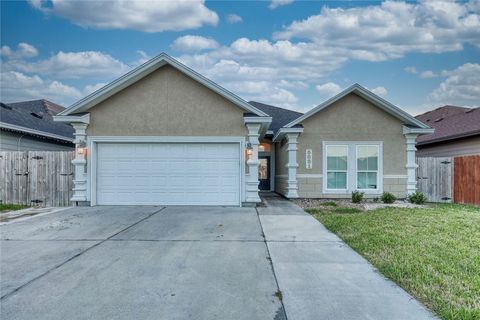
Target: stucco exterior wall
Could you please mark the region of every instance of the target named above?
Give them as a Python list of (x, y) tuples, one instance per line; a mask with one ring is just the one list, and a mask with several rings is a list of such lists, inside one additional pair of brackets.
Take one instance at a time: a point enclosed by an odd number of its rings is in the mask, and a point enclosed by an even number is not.
[[(335, 198), (350, 197), (352, 194), (323, 194), (322, 189), (323, 171), (322, 160), (323, 156), (322, 151), (324, 141), (383, 141), (383, 178), (384, 191), (389, 191), (402, 198), (406, 196), (406, 179), (407, 171), (406, 142), (402, 130), (403, 123), (399, 120), (353, 93), (346, 96), (337, 102), (307, 119), (303, 122), (304, 132), (299, 136), (298, 141), (297, 161), (299, 165), (297, 171), (298, 191), (299, 197), (318, 198)], [(312, 149), (313, 156), (312, 169), (306, 169), (305, 162), (305, 149)], [(278, 153), (286, 157), (286, 150)], [(366, 197), (375, 197), (379, 195), (366, 195)]]
[(466, 138), (453, 141), (424, 146), (417, 146), (417, 157), (444, 157), (459, 156), (480, 154), (480, 135), (474, 137)]
[(172, 67), (166, 65), (90, 109), (90, 124), (86, 130), (87, 136), (245, 136), (247, 132), (243, 118), (243, 110), (226, 99)]

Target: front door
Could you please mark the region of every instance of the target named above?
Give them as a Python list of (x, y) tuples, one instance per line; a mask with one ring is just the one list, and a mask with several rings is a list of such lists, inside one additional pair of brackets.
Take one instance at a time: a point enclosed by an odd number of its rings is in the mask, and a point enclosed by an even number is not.
[(259, 185), (259, 190), (270, 190), (270, 157), (268, 156), (260, 156), (259, 159), (259, 169), (258, 173)]

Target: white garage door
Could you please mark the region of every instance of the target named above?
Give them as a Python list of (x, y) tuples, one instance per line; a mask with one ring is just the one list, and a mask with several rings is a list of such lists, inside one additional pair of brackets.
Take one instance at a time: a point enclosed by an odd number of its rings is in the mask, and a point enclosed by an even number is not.
[(97, 204), (104, 205), (138, 204), (151, 205), (155, 204), (176, 205), (240, 205), (240, 157), (239, 144), (229, 143), (99, 143), (97, 150)]

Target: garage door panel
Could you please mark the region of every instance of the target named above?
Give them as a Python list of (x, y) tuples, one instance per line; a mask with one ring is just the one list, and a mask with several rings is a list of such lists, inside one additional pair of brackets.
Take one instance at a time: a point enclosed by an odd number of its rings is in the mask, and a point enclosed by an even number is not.
[(229, 143), (215, 144), (211, 143), (99, 143), (97, 150), (97, 204), (167, 204), (174, 205), (181, 204), (212, 205), (238, 205), (240, 201), (240, 157), (239, 144)]

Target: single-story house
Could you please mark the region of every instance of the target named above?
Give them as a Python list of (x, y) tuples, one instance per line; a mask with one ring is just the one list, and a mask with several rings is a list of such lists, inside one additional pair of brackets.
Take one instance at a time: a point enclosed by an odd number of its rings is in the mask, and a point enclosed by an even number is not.
[(304, 114), (254, 102), (249, 103), (174, 59), (163, 53), (79, 101), (57, 115), (54, 120), (72, 124), (75, 129), (76, 156), (73, 201), (92, 205), (153, 204), (176, 205), (250, 205), (260, 202), (259, 189), (276, 191), (288, 198), (308, 197), (321, 198), (350, 197), (353, 190), (363, 190), (369, 198), (388, 190), (401, 198), (416, 190), (415, 138), (419, 135), (434, 132), (431, 128), (400, 109), (357, 84), (352, 86)]
[(480, 154), (480, 108), (470, 108), (447, 105), (417, 116), (416, 118), (426, 124), (435, 129), (435, 133), (419, 136), (416, 144), (418, 157), (448, 157), (455, 156), (476, 155)]
[(0, 151), (52, 151), (73, 150), (75, 146), (73, 142), (74, 138), (73, 133), (74, 131), (71, 125), (64, 123), (54, 122), (53, 116), (64, 110), (65, 108), (47, 100), (42, 99), (40, 100), (26, 101), (11, 103), (0, 103)]

